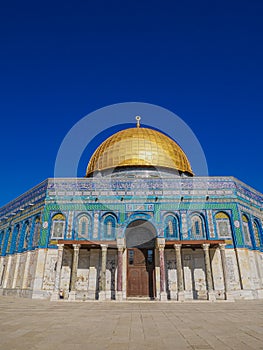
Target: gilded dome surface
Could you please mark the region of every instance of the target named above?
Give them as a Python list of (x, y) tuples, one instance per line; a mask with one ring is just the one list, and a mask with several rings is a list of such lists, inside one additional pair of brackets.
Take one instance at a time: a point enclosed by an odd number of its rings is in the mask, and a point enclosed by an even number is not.
[(193, 175), (193, 173), (189, 162), (185, 154), (179, 145), (172, 139), (160, 132), (149, 128), (140, 127), (139, 123), (137, 123), (137, 127), (125, 129), (114, 134), (104, 141), (96, 150), (93, 154), (89, 162), (86, 173), (86, 177), (94, 172), (101, 171), (108, 169), (115, 169), (118, 167), (132, 167), (149, 166), (173, 169)]

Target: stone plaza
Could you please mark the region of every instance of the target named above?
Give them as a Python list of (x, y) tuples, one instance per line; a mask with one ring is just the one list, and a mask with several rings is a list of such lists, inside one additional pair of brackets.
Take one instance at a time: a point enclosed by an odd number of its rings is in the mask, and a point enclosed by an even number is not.
[(37, 300), (0, 296), (0, 323), (0, 350), (37, 350), (100, 349), (119, 350), (134, 349), (138, 350), (149, 349), (176, 349), (180, 350), (189, 349), (236, 349), (240, 350), (263, 349), (263, 300), (235, 301), (236, 302), (225, 301), (209, 302), (205, 301), (179, 302), (136, 301), (120, 302), (83, 301), (78, 302)]

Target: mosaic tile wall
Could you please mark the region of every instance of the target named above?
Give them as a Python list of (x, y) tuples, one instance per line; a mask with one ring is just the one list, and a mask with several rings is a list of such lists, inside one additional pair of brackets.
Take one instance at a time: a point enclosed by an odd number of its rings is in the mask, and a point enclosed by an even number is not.
[[(107, 215), (112, 215), (114, 223), (113, 228), (114, 238), (111, 234), (110, 239), (125, 236), (125, 229), (130, 222), (137, 219), (144, 219), (150, 221), (156, 229), (156, 235), (168, 239), (178, 238), (182, 240), (201, 239), (207, 239), (212, 240), (222, 238), (218, 236), (215, 214), (221, 210), (229, 216), (231, 232), (225, 236), (227, 247), (244, 247), (251, 249), (263, 250), (263, 234), (262, 223), (263, 195), (233, 177), (193, 177), (195, 178), (155, 179), (98, 179), (77, 178), (69, 179), (48, 179), (0, 209), (0, 241), (1, 255), (6, 255), (44, 247), (56, 248), (57, 238), (52, 236), (52, 217), (59, 212), (65, 216), (65, 225), (62, 239), (78, 239), (76, 228), (78, 215), (88, 213), (91, 220), (91, 228), (86, 239), (97, 241), (108, 239), (104, 222)], [(251, 245), (244, 241), (242, 214), (246, 214), (249, 219), (249, 229), (251, 236)], [(199, 216), (202, 224), (202, 235), (194, 237), (191, 223), (194, 216)], [(168, 215), (176, 217), (175, 227), (177, 231), (170, 237), (164, 223)], [(42, 226), (39, 233), (36, 229), (36, 221), (38, 217)], [(255, 222), (258, 227), (255, 234)]]

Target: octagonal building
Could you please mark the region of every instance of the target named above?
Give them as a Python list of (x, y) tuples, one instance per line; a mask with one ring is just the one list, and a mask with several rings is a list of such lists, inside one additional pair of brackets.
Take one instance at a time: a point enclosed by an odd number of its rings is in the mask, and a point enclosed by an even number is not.
[(55, 300), (129, 300), (133, 299), (160, 300), (230, 300), (263, 298), (263, 195), (247, 185), (232, 177), (195, 177), (187, 156), (177, 143), (162, 132), (141, 126), (139, 116), (136, 126), (114, 133), (98, 147), (89, 160), (85, 178), (54, 178), (46, 180), (0, 209), (0, 294)]

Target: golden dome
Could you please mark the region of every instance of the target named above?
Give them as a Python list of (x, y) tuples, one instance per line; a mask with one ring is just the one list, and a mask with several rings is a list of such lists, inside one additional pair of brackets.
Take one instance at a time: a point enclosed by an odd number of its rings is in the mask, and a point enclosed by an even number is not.
[(104, 141), (96, 150), (93, 154), (89, 162), (86, 173), (86, 177), (94, 172), (109, 169), (114, 169), (118, 167), (132, 167), (149, 166), (173, 169), (193, 175), (193, 173), (189, 162), (185, 154), (179, 145), (172, 139), (160, 132), (152, 129), (140, 127), (139, 121), (136, 117), (137, 121), (137, 127), (125, 129), (114, 134)]

